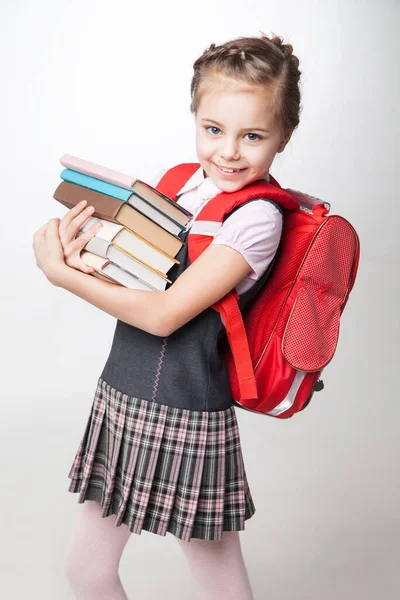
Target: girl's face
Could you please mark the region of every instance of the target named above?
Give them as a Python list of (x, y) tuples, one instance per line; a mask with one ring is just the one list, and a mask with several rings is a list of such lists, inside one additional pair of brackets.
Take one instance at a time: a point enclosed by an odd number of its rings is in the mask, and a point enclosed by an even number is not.
[[(214, 80), (207, 90), (203, 92), (196, 115), (196, 150), (199, 161), (205, 172), (222, 191), (233, 192), (262, 177), (268, 172), (277, 152), (282, 152), (290, 138), (290, 134), (285, 137), (280, 127), (274, 122), (272, 105), (267, 90), (260, 88), (251, 88), (243, 83), (221, 77), (218, 81)], [(235, 173), (225, 173), (219, 168), (235, 169)]]

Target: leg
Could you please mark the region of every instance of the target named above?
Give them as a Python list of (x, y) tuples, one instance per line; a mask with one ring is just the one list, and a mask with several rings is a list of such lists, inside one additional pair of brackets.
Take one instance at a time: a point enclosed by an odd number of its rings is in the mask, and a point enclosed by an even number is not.
[(240, 545), (239, 532), (235, 531), (231, 532), (225, 531), (221, 540), (209, 541), (192, 538), (188, 543), (178, 539), (179, 544), (184, 552), (197, 588), (199, 600), (254, 600)]
[(114, 524), (115, 515), (111, 515), (105, 518), (101, 517), (102, 506), (95, 501), (86, 501), (79, 506), (80, 511), (75, 529), (73, 531), (65, 553), (65, 572), (77, 600), (127, 600), (127, 596), (122, 586), (118, 573), (119, 562), (124, 548), (131, 534), (127, 526), (123, 524), (116, 528)]

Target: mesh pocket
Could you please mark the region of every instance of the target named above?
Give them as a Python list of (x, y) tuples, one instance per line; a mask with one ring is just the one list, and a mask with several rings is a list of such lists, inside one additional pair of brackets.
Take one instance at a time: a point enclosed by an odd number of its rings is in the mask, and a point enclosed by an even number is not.
[(333, 216), (328, 218), (316, 237), (303, 264), (297, 285), (297, 293), (290, 316), (287, 323), (283, 339), (283, 353), (290, 365), (297, 369), (307, 371), (316, 371), (322, 369), (332, 358), (336, 349), (339, 332), (339, 323), (343, 305), (350, 285), (357, 248), (357, 240), (354, 230), (346, 220), (338, 216)]

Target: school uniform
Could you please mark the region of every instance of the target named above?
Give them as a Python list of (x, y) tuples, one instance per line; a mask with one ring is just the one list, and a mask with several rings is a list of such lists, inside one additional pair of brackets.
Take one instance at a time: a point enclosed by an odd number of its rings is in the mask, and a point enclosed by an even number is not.
[[(168, 532), (186, 541), (195, 538), (211, 540), (221, 539), (223, 531), (242, 530), (255, 509), (248, 483), (241, 449), (239, 433), (226, 366), (222, 351), (227, 341), (226, 332), (219, 313), (210, 307), (167, 337), (155, 336), (118, 320), (108, 358), (98, 381), (94, 399), (83, 437), (69, 473), (70, 483), (69, 492), (79, 493), (78, 501), (93, 500), (100, 502), (103, 508), (102, 517), (116, 514), (116, 526), (125, 523), (132, 532), (140, 534), (143, 529), (163, 536)], [(236, 209), (227, 217), (212, 243), (228, 245), (243, 254), (253, 270), (235, 287), (240, 296), (239, 307), (242, 313), (257, 291), (257, 283), (270, 265), (279, 243), (282, 227), (282, 215), (278, 207), (264, 199), (252, 200)], [(221, 191), (209, 177), (205, 178), (200, 167), (180, 191), (177, 202), (196, 216), (205, 203)], [(176, 257), (180, 261), (167, 274), (173, 283), (189, 265), (186, 243)], [(151, 185), (156, 185), (161, 178), (160, 173)], [(188, 231), (180, 236), (186, 241)]]

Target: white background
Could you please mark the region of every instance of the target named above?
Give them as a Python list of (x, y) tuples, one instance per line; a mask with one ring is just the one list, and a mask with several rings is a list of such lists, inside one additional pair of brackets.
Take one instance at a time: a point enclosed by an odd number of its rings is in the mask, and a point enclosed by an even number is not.
[[(343, 316), (337, 354), (324, 371), (325, 390), (315, 396), (307, 409), (286, 422), (237, 410), (247, 471), (257, 511), (240, 537), (256, 600), (374, 600), (399, 598), (399, 396), (398, 392), (399, 336), (399, 196), (397, 182), (399, 121), (399, 3), (395, 0), (368, 1), (220, 0), (154, 2), (3, 0), (0, 11), (1, 91), (1, 367), (1, 597), (10, 600), (72, 598), (63, 571), (63, 553), (78, 510), (77, 496), (67, 493), (67, 475), (85, 426), (97, 380), (109, 351), (116, 320), (81, 299), (51, 285), (36, 266), (31, 245), (33, 233), (51, 217), (64, 215), (64, 209), (52, 198), (62, 168), (57, 159), (66, 152), (149, 181), (159, 170), (180, 162), (196, 161), (193, 118), (189, 109), (193, 61), (213, 42), (218, 44), (237, 36), (277, 33), (292, 44), (301, 62), (303, 106), (300, 125), (283, 154), (279, 155), (270, 171), (284, 187), (297, 188), (322, 198), (356, 227), (362, 245), (358, 278)], [(195, 597), (184, 558), (173, 536), (162, 538), (146, 532), (132, 536), (122, 558), (120, 574), (130, 598), (190, 600)]]

